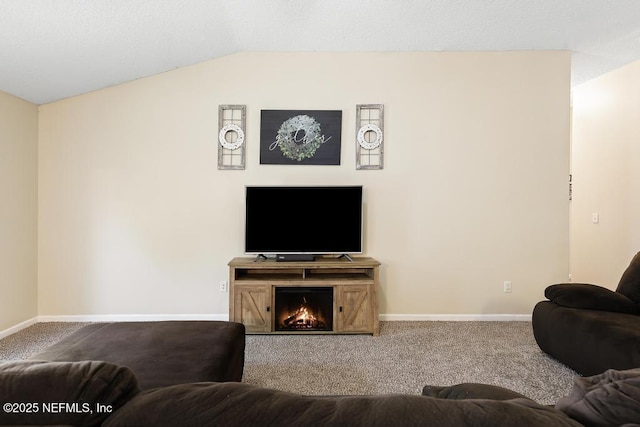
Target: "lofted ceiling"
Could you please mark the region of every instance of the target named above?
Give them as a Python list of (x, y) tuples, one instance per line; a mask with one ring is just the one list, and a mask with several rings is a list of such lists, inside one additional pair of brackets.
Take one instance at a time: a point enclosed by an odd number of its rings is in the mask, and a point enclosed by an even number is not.
[(39, 105), (238, 52), (372, 52), (511, 50), (570, 50), (572, 54), (572, 85), (578, 84), (640, 59), (640, 0), (0, 0), (0, 89)]

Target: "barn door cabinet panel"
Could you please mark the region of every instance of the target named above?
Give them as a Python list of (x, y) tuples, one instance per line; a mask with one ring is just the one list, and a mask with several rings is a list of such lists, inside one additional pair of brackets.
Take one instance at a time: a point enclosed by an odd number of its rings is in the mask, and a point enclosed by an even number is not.
[(338, 327), (341, 332), (358, 332), (365, 333), (370, 331), (373, 324), (373, 301), (369, 286), (363, 285), (343, 285), (338, 287), (338, 292), (337, 303), (339, 304)]
[(234, 320), (245, 325), (247, 333), (258, 332), (269, 332), (271, 329), (271, 302), (270, 287), (266, 285), (237, 285), (235, 288), (235, 295), (233, 303), (234, 308), (233, 313)]

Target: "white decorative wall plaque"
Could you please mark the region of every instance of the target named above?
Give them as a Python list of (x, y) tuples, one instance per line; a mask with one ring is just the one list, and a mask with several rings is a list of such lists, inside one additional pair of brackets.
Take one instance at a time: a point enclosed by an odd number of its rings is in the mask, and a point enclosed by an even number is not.
[(218, 154), (218, 169), (245, 169), (245, 157), (246, 152), (245, 129), (246, 105), (219, 105), (219, 112)]
[(356, 107), (356, 169), (383, 169), (383, 150), (384, 138), (383, 131), (384, 127), (383, 114), (383, 104), (358, 104)]

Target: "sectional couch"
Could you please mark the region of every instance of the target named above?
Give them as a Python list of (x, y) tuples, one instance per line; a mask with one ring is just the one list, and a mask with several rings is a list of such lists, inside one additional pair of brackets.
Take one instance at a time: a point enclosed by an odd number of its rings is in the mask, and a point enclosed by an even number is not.
[(564, 426), (621, 425), (640, 422), (640, 369), (626, 372), (610, 371), (594, 378), (578, 378), (572, 393), (553, 407), (543, 406), (513, 391), (493, 386), (474, 384), (463, 384), (450, 387), (425, 387), (422, 395), (335, 396), (306, 396), (235, 382), (199, 382), (160, 387), (142, 391), (133, 372), (128, 368), (101, 361), (51, 362), (29, 360), (0, 363), (0, 425), (117, 426), (155, 427), (204, 426), (426, 426)]

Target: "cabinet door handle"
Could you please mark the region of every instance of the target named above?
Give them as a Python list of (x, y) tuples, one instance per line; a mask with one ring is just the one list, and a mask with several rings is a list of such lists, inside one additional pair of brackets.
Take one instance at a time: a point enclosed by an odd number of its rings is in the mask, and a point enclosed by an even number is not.
[(341, 305), (339, 308), (339, 312), (343, 312), (343, 308)]
[(270, 310), (270, 306), (267, 306), (266, 309), (267, 312), (271, 311)]

